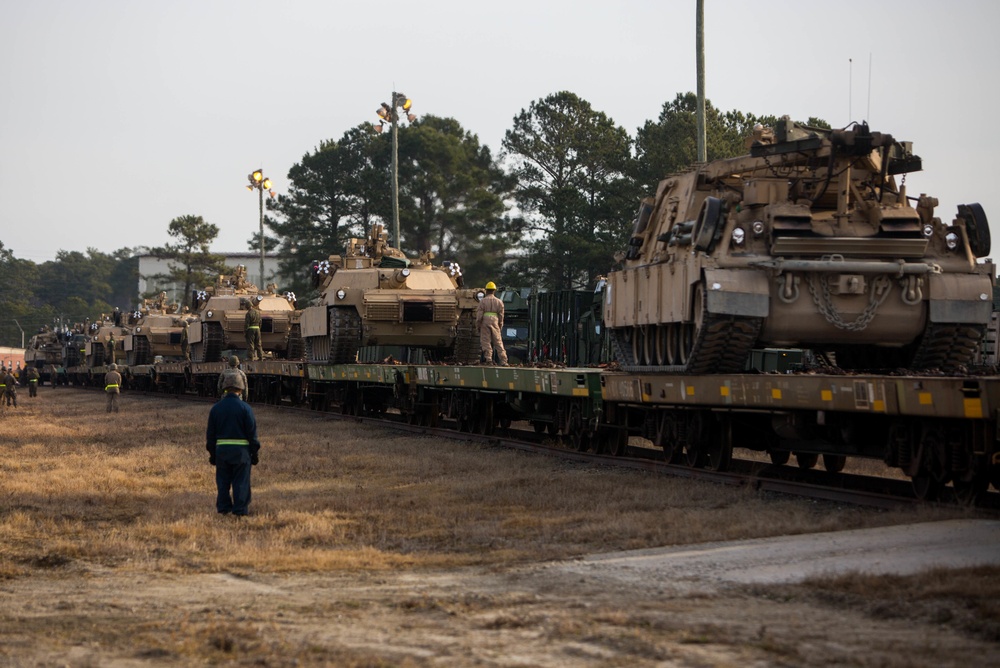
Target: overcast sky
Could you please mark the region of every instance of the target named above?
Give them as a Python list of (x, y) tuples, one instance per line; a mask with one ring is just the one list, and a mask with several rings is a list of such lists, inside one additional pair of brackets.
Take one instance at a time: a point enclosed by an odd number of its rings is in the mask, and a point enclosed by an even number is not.
[[(326, 139), (335, 139), (362, 121), (376, 122), (375, 109), (397, 89), (413, 99), (415, 112), (455, 118), (496, 153), (514, 115), (534, 101), (564, 89), (577, 94), (633, 134), (647, 120), (657, 118), (664, 102), (695, 88), (695, 0), (545, 0), (384, 2), (177, 0), (154, 2), (134, 0), (0, 0), (0, 241), (19, 258), (43, 262), (59, 251), (112, 250), (167, 244), (170, 219), (196, 214), (221, 228), (214, 252), (244, 251), (259, 222), (257, 195), (246, 190), (246, 175), (259, 165), (283, 193), (289, 168)], [(1000, 103), (1000, 4), (994, 0), (842, 0), (838, 2), (705, 0), (707, 96), (718, 109), (825, 119), (836, 127), (867, 119), (872, 128), (912, 142), (925, 170), (907, 177), (908, 192), (939, 197), (938, 216), (950, 222), (959, 203), (980, 202), (986, 210), (1000, 255), (1000, 126), (996, 119)]]

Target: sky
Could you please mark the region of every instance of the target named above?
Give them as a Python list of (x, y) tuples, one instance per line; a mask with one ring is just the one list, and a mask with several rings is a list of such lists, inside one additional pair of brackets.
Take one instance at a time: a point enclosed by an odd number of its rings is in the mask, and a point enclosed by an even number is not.
[[(169, 244), (168, 223), (177, 216), (198, 215), (221, 230), (211, 250), (222, 253), (248, 251), (247, 241), (259, 228), (258, 193), (246, 190), (247, 174), (261, 166), (278, 193), (286, 192), (288, 170), (327, 139), (337, 139), (360, 122), (377, 122), (375, 111), (396, 90), (413, 99), (413, 112), (455, 118), (497, 155), (514, 116), (533, 102), (563, 90), (574, 92), (632, 135), (680, 93), (696, 90), (695, 0), (509, 0), (487, 3), (445, 0), (381, 3), (316, 0), (171, 0), (167, 3), (126, 0), (0, 0), (0, 242), (17, 257), (43, 263), (60, 251), (113, 250)], [(867, 119), (872, 129), (911, 142), (925, 169), (906, 178), (909, 195), (929, 194), (940, 199), (937, 216), (950, 223), (959, 204), (979, 202), (985, 209), (1000, 258), (1000, 176), (992, 171), (1000, 155), (1000, 39), (1000, 4), (994, 0), (759, 0), (705, 0), (706, 96), (718, 110), (822, 118), (836, 128)]]

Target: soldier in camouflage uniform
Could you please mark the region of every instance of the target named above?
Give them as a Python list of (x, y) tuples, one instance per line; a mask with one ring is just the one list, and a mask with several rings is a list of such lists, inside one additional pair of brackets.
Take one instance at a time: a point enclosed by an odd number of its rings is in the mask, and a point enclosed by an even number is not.
[(106, 412), (110, 413), (112, 412), (119, 413), (119, 399), (120, 389), (122, 382), (122, 376), (117, 370), (117, 364), (111, 363), (108, 367), (109, 371), (105, 374), (105, 389), (107, 396), (107, 408)]
[(248, 394), (248, 381), (245, 372), (239, 368), (240, 360), (235, 354), (229, 358), (229, 367), (220, 374), (217, 385), (217, 392), (221, 396), (226, 388), (230, 388), (230, 391), (238, 391), (242, 398), (246, 401)]
[(495, 348), (501, 366), (508, 366), (507, 356), (501, 335), (504, 317), (504, 303), (495, 296), (496, 286), (492, 281), (486, 284), (486, 295), (477, 305), (476, 320), (477, 328), (480, 332), (480, 340), (483, 357), (486, 364), (493, 364), (493, 353)]
[(258, 306), (256, 298), (251, 298), (250, 302), (250, 306), (245, 317), (245, 336), (248, 352), (248, 360), (253, 361), (263, 359), (263, 355), (261, 331), (262, 318)]

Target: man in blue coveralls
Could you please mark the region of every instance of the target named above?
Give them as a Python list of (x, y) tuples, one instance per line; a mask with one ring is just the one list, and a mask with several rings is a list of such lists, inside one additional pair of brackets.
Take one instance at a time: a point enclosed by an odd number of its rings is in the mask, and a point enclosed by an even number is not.
[(216, 480), (218, 492), (216, 504), (218, 513), (246, 517), (251, 497), (251, 466), (257, 464), (260, 445), (257, 436), (255, 416), (250, 405), (240, 400), (240, 393), (247, 389), (239, 386), (243, 381), (234, 374), (234, 380), (226, 384), (222, 399), (215, 404), (210, 411), (206, 433), (207, 445), (211, 464), (216, 466)]

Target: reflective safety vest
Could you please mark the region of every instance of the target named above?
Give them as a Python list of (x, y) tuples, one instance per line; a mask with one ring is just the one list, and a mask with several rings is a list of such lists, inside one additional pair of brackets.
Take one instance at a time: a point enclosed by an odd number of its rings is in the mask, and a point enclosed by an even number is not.
[(249, 446), (249, 441), (245, 439), (219, 439), (215, 442), (217, 446)]
[(106, 391), (112, 389), (112, 388), (116, 389), (120, 386), (117, 384), (107, 384), (105, 388)]

